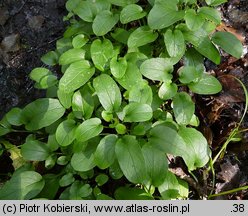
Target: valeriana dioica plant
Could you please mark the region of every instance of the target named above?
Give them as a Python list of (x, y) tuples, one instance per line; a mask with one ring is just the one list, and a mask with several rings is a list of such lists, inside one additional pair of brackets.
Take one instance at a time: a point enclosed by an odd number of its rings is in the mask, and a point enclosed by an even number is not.
[(37, 99), (23, 108), (12, 108), (1, 121), (0, 133), (2, 137), (8, 133), (21, 131), (27, 132), (26, 142), (18, 147), (2, 139), (2, 147), (10, 152), (16, 169), (12, 177), (0, 190), (0, 199), (30, 199), (34, 198), (63, 199), (162, 199), (188, 198), (188, 185), (168, 170), (167, 154), (182, 157), (189, 171), (206, 166), (211, 156), (206, 139), (197, 129), (198, 121), (190, 92), (198, 94), (214, 94), (221, 91), (221, 85), (216, 78), (206, 73), (203, 62), (206, 57), (216, 64), (220, 63), (220, 48), (238, 59), (242, 53), (242, 44), (229, 32), (216, 32), (215, 27), (221, 23), (220, 13), (214, 7), (227, 1), (223, 0), (151, 0), (147, 1), (129, 0), (67, 0), (66, 7), (69, 12), (66, 18), (71, 23), (61, 39), (57, 40), (56, 49), (44, 55), (41, 60), (49, 66), (61, 65), (61, 73), (59, 77), (47, 68), (36, 68), (29, 74), (37, 88), (48, 90), (46, 98)]

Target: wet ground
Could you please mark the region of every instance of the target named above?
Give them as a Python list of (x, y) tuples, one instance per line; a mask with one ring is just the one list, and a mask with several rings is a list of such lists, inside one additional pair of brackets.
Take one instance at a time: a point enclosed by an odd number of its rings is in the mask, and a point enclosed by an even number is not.
[[(61, 37), (65, 28), (63, 17), (66, 13), (64, 6), (65, 0), (0, 0), (0, 119), (9, 110), (15, 106), (22, 106), (34, 100), (35, 98), (43, 96), (43, 92), (34, 88), (33, 83), (27, 76), (33, 68), (43, 66), (40, 57), (48, 51), (54, 49), (56, 40)], [(219, 95), (209, 97), (195, 96), (195, 100), (197, 109), (197, 113), (201, 121), (201, 130), (207, 139), (214, 153), (218, 152), (230, 133), (237, 125), (244, 111), (245, 99), (242, 88), (239, 83), (228, 75), (232, 75), (238, 78), (248, 87), (248, 57), (247, 53), (248, 41), (248, 4), (247, 0), (230, 0), (219, 9), (223, 15), (223, 24), (217, 30), (232, 32), (240, 39), (244, 46), (244, 56), (239, 60), (233, 58), (223, 53), (221, 65), (217, 66), (208, 61), (205, 62), (206, 68), (214, 75), (219, 78), (223, 86), (223, 90)], [(207, 179), (200, 180), (199, 185), (195, 185), (192, 179), (188, 175), (187, 180), (191, 186), (193, 193), (190, 197), (193, 199), (198, 197), (197, 190), (202, 187), (208, 191), (220, 192), (243, 186), (248, 184), (248, 132), (241, 133), (241, 141), (229, 144), (227, 152), (225, 156), (222, 160), (218, 160), (215, 165), (216, 177), (215, 184), (211, 175)], [(237, 193), (226, 196), (219, 197), (219, 199), (248, 199), (248, 195), (247, 191), (242, 191)], [(248, 118), (247, 116), (242, 124), (241, 129), (246, 130), (248, 127)], [(194, 175), (202, 176), (201, 169)], [(179, 177), (186, 174), (182, 171), (178, 173)], [(5, 165), (1, 167), (1, 172), (3, 172), (2, 168), (9, 169)], [(180, 163), (178, 169), (184, 166)], [(8, 158), (4, 157), (4, 163)], [(8, 172), (12, 170), (4, 170), (4, 172)]]

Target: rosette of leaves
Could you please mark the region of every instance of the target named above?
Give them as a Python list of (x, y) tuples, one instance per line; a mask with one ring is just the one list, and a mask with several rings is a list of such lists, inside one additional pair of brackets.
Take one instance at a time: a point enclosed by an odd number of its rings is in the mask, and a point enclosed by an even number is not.
[[(55, 50), (49, 52), (42, 57), (42, 61), (49, 66), (57, 65), (61, 67), (60, 79), (48, 68), (35, 68), (30, 74), (30, 78), (35, 81), (36, 88), (46, 89), (46, 98), (38, 99), (23, 108), (12, 108), (0, 122), (0, 135), (4, 138), (5, 134), (24, 129), (28, 135), (24, 143), (20, 145), (19, 156), (26, 161), (16, 170), (12, 177), (0, 190), (0, 199), (27, 199), (36, 198), (59, 199), (152, 199), (156, 198), (163, 199), (187, 198), (189, 190), (187, 183), (179, 179), (168, 170), (167, 154), (182, 157), (189, 171), (204, 167), (209, 161), (211, 154), (206, 139), (196, 128), (198, 124), (194, 103), (188, 91), (198, 94), (215, 94), (221, 91), (221, 86), (218, 80), (205, 71), (203, 62), (206, 57), (216, 64), (220, 64), (220, 48), (238, 59), (242, 53), (242, 44), (229, 32), (216, 32), (215, 27), (221, 23), (221, 16), (214, 7), (226, 1), (214, 0), (200, 3), (195, 0), (151, 0), (147, 2), (135, 0), (68, 0), (66, 6), (69, 13), (66, 18), (70, 23), (62, 38), (57, 41)], [(42, 167), (43, 172), (39, 173), (37, 166)], [(179, 70), (174, 69), (176, 64), (181, 66)]]

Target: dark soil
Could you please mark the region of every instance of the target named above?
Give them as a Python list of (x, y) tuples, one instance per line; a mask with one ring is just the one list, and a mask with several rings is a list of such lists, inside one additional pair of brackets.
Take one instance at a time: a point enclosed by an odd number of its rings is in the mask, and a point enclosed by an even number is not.
[[(14, 106), (22, 107), (36, 98), (44, 96), (43, 92), (34, 88), (33, 83), (27, 76), (33, 68), (43, 66), (40, 57), (48, 51), (54, 49), (56, 40), (61, 37), (66, 27), (62, 17), (67, 14), (64, 6), (65, 0), (0, 0), (0, 113), (0, 118)], [(201, 125), (200, 129), (207, 139), (213, 151), (213, 155), (217, 153), (231, 132), (237, 125), (244, 111), (245, 100), (242, 88), (239, 83), (228, 75), (232, 75), (238, 78), (248, 87), (248, 57), (247, 53), (248, 41), (248, 7), (247, 0), (231, 0), (219, 9), (223, 14), (224, 23), (218, 29), (234, 33), (243, 42), (245, 54), (242, 59), (237, 60), (222, 52), (222, 62), (219, 66), (213, 65), (210, 61), (206, 61), (206, 66), (207, 70), (217, 77), (221, 82), (223, 86), (223, 91), (217, 95), (205, 97), (199, 96), (195, 96), (195, 101), (198, 115), (201, 121)], [(208, 176), (207, 179), (200, 179), (200, 184), (196, 185), (194, 181), (190, 178), (186, 178), (190, 185), (193, 192), (192, 199), (199, 198), (199, 191), (204, 197), (206, 190), (208, 194), (211, 189), (216, 193), (240, 187), (248, 184), (248, 133), (244, 132), (241, 136), (241, 141), (229, 144), (225, 157), (215, 162), (216, 182), (212, 183), (213, 176)], [(241, 191), (234, 194), (218, 197), (218, 199), (248, 199), (248, 191)], [(8, 155), (4, 154), (1, 158), (0, 162), (5, 161), (5, 166), (1, 165), (1, 173), (5, 173), (12, 172), (12, 167), (8, 168), (9, 160)], [(185, 174), (183, 170), (183, 162), (179, 160), (179, 163), (175, 162), (173, 169), (177, 172), (180, 177)], [(242, 124), (242, 129), (248, 129), (248, 118), (247, 116)], [(202, 177), (201, 170), (194, 174)]]
[(43, 94), (40, 90), (36, 90), (33, 86), (33, 82), (28, 77), (28, 75), (33, 68), (42, 66), (42, 63), (39, 58), (48, 51), (54, 49), (56, 40), (61, 37), (65, 28), (65, 24), (63, 21), (63, 16), (67, 14), (64, 6), (65, 0), (0, 0), (0, 41), (2, 41), (0, 45), (0, 102), (1, 106), (0, 113), (0, 118), (14, 106), (22, 106), (32, 101), (36, 98), (42, 96)]

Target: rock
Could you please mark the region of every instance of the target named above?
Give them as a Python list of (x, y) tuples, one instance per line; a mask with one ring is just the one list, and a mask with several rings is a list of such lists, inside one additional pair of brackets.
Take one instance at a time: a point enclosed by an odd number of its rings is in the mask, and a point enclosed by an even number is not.
[(0, 45), (3, 51), (8, 53), (9, 52), (15, 52), (19, 50), (20, 48), (20, 38), (19, 34), (12, 34), (6, 37), (2, 40), (1, 45)]
[(39, 30), (42, 26), (44, 22), (45, 18), (43, 16), (39, 15), (37, 16), (33, 16), (28, 18), (28, 24), (30, 28), (37, 30)]
[(9, 18), (9, 13), (7, 9), (8, 8), (2, 7), (4, 8), (0, 8), (0, 25), (4, 25)]

